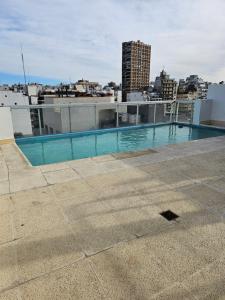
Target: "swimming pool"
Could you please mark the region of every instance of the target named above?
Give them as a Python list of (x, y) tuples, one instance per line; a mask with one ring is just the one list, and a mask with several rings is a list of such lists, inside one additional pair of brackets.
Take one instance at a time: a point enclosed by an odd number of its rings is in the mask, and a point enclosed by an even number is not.
[(61, 134), (55, 135), (24, 138), (20, 138), (16, 140), (17, 144), (33, 166), (48, 164), (59, 162), (97, 156), (118, 152), (123, 152), (141, 150), (149, 148), (154, 148), (169, 144), (175, 144), (187, 141), (225, 135), (225, 130), (222, 130), (213, 128), (192, 126), (175, 124), (166, 125), (144, 126), (138, 126), (122, 128), (107, 129), (76, 133)]

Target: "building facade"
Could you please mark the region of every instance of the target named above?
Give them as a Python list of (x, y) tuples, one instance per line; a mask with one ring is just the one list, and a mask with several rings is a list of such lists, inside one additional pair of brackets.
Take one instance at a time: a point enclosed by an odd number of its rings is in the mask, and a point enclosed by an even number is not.
[(176, 100), (177, 86), (177, 82), (173, 79), (171, 79), (169, 75), (163, 70), (162, 70), (159, 77), (156, 77), (154, 88), (155, 92), (157, 92), (162, 99), (163, 100)]
[(128, 92), (137, 91), (141, 91), (149, 86), (150, 74), (151, 50), (151, 45), (145, 44), (139, 41), (135, 42), (131, 41), (122, 43), (122, 102), (127, 101), (126, 97)]

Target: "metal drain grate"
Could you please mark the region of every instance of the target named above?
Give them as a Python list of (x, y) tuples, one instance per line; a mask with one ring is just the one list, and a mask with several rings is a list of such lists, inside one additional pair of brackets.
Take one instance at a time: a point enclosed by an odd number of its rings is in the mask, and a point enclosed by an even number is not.
[(170, 210), (169, 210), (162, 212), (159, 214), (169, 221), (171, 221), (177, 219), (179, 216), (175, 214), (175, 213)]

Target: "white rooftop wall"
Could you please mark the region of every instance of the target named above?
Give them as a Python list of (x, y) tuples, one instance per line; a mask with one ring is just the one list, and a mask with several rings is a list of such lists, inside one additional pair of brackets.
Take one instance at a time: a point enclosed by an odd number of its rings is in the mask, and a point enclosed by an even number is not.
[(29, 101), (28, 97), (22, 94), (23, 93), (19, 93), (12, 91), (0, 91), (0, 106), (4, 106), (21, 105), (29, 105)]
[(0, 107), (0, 140), (14, 139), (13, 128), (12, 121), (11, 112), (9, 107)]
[[(13, 123), (14, 133), (21, 133), (25, 135), (32, 135), (32, 130), (30, 113), (28, 109), (12, 109), (12, 119)], [(19, 93), (11, 91), (0, 91), (0, 109), (2, 105), (4, 107), (17, 105), (18, 107), (21, 105), (29, 105), (29, 100), (27, 96), (25, 96), (21, 93)]]
[(223, 84), (213, 84), (209, 86), (209, 87), (207, 95), (207, 99), (212, 100), (211, 115), (210, 114), (211, 120), (225, 122), (225, 85)]
[(131, 93), (127, 93), (127, 101), (137, 102), (138, 101), (144, 101), (144, 98), (142, 92), (129, 92)]

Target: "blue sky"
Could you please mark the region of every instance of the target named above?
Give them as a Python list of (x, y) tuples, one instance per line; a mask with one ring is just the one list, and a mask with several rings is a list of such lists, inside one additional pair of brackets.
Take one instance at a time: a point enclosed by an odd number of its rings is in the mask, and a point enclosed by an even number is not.
[(27, 75), (31, 81), (38, 81), (42, 80), (48, 83), (75, 81), (81, 78), (98, 81), (104, 84), (111, 80), (121, 83), (121, 42), (139, 39), (152, 45), (151, 80), (159, 73), (163, 66), (175, 79), (184, 78), (191, 74), (198, 74), (206, 80), (217, 82), (225, 79), (225, 20), (224, 16), (225, 6), (225, 0), (94, 0), (38, 0), (1, 0), (0, 19), (0, 82), (17, 80), (21, 81), (22, 67), (20, 53), (20, 46), (22, 42)]

